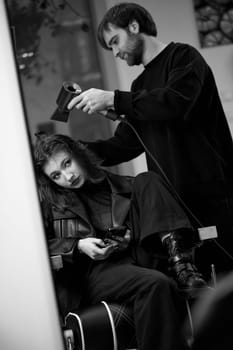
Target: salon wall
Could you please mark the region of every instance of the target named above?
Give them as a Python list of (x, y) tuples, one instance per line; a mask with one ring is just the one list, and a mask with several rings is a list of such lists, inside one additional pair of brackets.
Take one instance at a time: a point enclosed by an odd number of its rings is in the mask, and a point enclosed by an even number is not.
[[(191, 44), (199, 50), (211, 67), (214, 73), (221, 97), (227, 116), (232, 133), (233, 133), (233, 45), (218, 46), (210, 48), (201, 48), (200, 46), (194, 13), (193, 4), (193, 0), (144, 0), (142, 5), (149, 10), (156, 22), (158, 29), (158, 36), (163, 42), (168, 43), (171, 41), (180, 42), (185, 42)], [(103, 75), (105, 76), (105, 83), (107, 88), (116, 88), (117, 83), (117, 87), (124, 90), (128, 90), (132, 81), (141, 71), (143, 67), (130, 68), (123, 62), (117, 59), (112, 58), (112, 53), (99, 49), (100, 60), (102, 64)], [(105, 10), (122, 1), (110, 0), (91, 0), (92, 6), (97, 22), (99, 21)], [(145, 161), (144, 157), (138, 157), (133, 163), (133, 171), (137, 173), (146, 169)], [(128, 172), (129, 169), (126, 164), (123, 172)], [(135, 3), (142, 4), (141, 1), (134, 0)]]

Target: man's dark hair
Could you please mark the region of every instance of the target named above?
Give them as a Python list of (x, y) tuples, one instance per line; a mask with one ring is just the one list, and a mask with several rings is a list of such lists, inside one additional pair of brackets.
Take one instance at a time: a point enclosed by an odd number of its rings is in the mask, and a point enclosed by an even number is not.
[(156, 25), (152, 17), (148, 11), (143, 7), (137, 4), (124, 2), (116, 5), (110, 8), (104, 16), (98, 27), (97, 37), (102, 47), (109, 50), (109, 48), (106, 44), (104, 39), (103, 32), (109, 30), (109, 25), (112, 24), (119, 28), (127, 29), (129, 24), (134, 20), (138, 21), (140, 32), (149, 35), (157, 37), (157, 30)]

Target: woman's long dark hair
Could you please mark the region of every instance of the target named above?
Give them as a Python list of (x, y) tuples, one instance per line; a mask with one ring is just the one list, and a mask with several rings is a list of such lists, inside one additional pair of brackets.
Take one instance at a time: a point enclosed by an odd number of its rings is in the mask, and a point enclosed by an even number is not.
[(95, 183), (100, 182), (105, 176), (104, 170), (101, 168), (100, 163), (94, 155), (82, 144), (73, 140), (73, 139), (68, 136), (60, 134), (47, 135), (42, 133), (36, 134), (37, 138), (34, 148), (34, 156), (36, 175), (40, 200), (46, 208), (53, 206), (60, 210), (64, 210), (68, 204), (72, 204), (75, 197), (74, 191), (62, 187), (53, 182), (44, 172), (44, 167), (48, 160), (58, 151), (65, 151), (78, 161), (78, 162), (87, 175), (88, 181)]

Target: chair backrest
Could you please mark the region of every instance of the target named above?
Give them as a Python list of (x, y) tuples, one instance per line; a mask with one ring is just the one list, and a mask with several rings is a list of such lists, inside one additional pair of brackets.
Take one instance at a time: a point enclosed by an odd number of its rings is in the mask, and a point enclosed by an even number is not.
[(66, 330), (69, 329), (73, 330), (75, 349), (76, 347), (80, 350), (124, 350), (127, 348), (131, 348), (136, 346), (134, 325), (132, 317), (132, 308), (128, 305), (112, 304), (102, 301), (101, 303), (87, 308), (81, 312), (69, 312), (65, 318), (65, 322)]

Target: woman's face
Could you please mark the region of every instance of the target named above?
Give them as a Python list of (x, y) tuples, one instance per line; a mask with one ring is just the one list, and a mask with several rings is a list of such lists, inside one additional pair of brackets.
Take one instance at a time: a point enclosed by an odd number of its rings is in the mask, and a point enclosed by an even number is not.
[(46, 163), (43, 168), (44, 173), (55, 183), (60, 186), (66, 188), (72, 189), (76, 189), (82, 187), (85, 182), (87, 178), (86, 174), (75, 158), (66, 151), (60, 150), (53, 154)]

